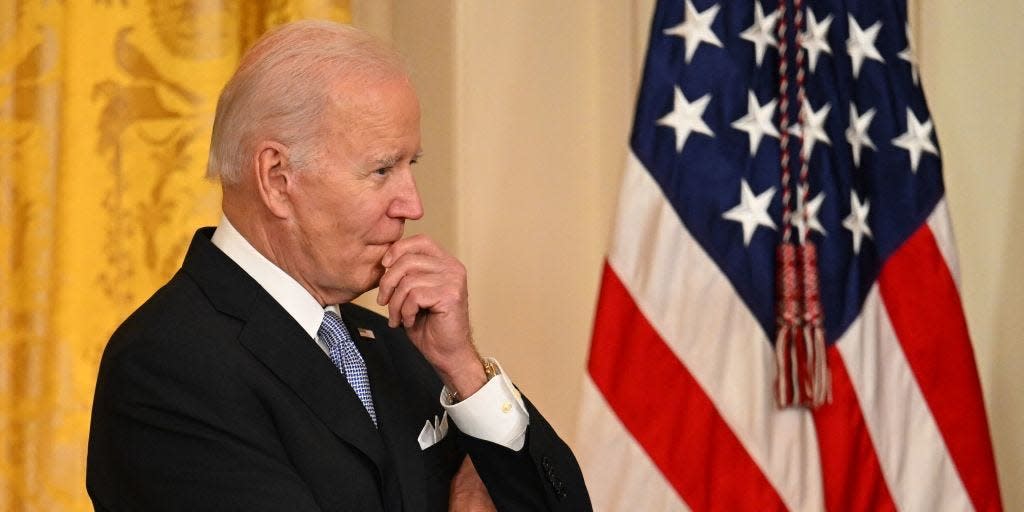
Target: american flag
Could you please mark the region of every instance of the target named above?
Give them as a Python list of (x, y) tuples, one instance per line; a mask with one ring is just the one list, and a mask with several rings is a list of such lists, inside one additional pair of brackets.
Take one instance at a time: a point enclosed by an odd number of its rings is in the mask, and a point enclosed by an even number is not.
[[(1001, 504), (986, 416), (973, 353), (959, 297), (956, 255), (944, 195), (939, 147), (921, 87), (904, 1), (779, 0), (759, 1), (670, 0), (657, 2), (614, 231), (603, 275), (582, 406), (578, 453), (598, 510), (999, 510)], [(783, 407), (778, 380), (804, 390), (816, 350), (802, 347), (795, 358), (775, 350), (780, 331), (779, 246), (814, 246), (818, 260), (789, 267), (817, 280), (820, 302), (804, 287), (800, 312), (821, 308), (816, 320), (823, 336), (820, 399)]]

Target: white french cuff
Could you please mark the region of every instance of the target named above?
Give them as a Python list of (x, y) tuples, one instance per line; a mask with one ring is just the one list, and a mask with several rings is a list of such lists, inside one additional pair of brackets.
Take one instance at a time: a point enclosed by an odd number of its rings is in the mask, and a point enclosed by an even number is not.
[(491, 379), (478, 391), (455, 404), (451, 404), (447, 387), (442, 389), (439, 402), (459, 429), (467, 435), (495, 443), (517, 451), (524, 446), (529, 417), (521, 396), (497, 361), (492, 358), (484, 359), (497, 367), (500, 373)]

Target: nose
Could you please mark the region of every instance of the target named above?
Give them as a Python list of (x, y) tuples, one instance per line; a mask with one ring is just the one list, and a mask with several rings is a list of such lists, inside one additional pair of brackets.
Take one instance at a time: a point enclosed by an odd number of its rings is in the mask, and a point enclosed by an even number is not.
[(413, 176), (411, 172), (407, 171), (401, 174), (403, 174), (396, 197), (392, 202), (388, 212), (390, 217), (406, 220), (419, 220), (424, 214), (421, 199)]

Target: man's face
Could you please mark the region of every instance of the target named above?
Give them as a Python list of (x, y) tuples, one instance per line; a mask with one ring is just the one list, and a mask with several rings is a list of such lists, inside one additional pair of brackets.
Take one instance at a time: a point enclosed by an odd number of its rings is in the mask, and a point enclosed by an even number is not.
[(420, 219), (423, 213), (411, 168), (420, 152), (419, 104), (411, 84), (404, 77), (377, 81), (361, 87), (345, 86), (335, 98), (344, 98), (344, 104), (335, 103), (325, 112), (326, 120), (319, 145), (319, 154), (303, 172), (295, 173), (296, 186), (292, 201), (294, 214), (289, 227), (298, 246), (287, 249), (296, 255), (292, 274), (324, 304), (346, 302), (375, 287), (383, 274), (381, 259), (391, 244), (402, 237), (405, 219)]

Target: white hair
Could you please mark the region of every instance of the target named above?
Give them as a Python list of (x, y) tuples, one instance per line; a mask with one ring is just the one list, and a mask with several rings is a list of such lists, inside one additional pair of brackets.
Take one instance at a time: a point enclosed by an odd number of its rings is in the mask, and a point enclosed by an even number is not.
[(243, 56), (238, 68), (221, 93), (216, 109), (206, 176), (220, 179), (224, 185), (239, 183), (245, 166), (251, 165), (252, 151), (261, 140), (271, 139), (288, 147), (290, 164), (302, 170), (318, 153), (318, 135), (323, 126), (321, 119), (331, 104), (333, 87), (342, 81), (373, 80), (385, 76), (408, 76), (400, 54), (379, 39), (354, 27), (321, 20), (304, 20), (280, 26), (264, 35)]

